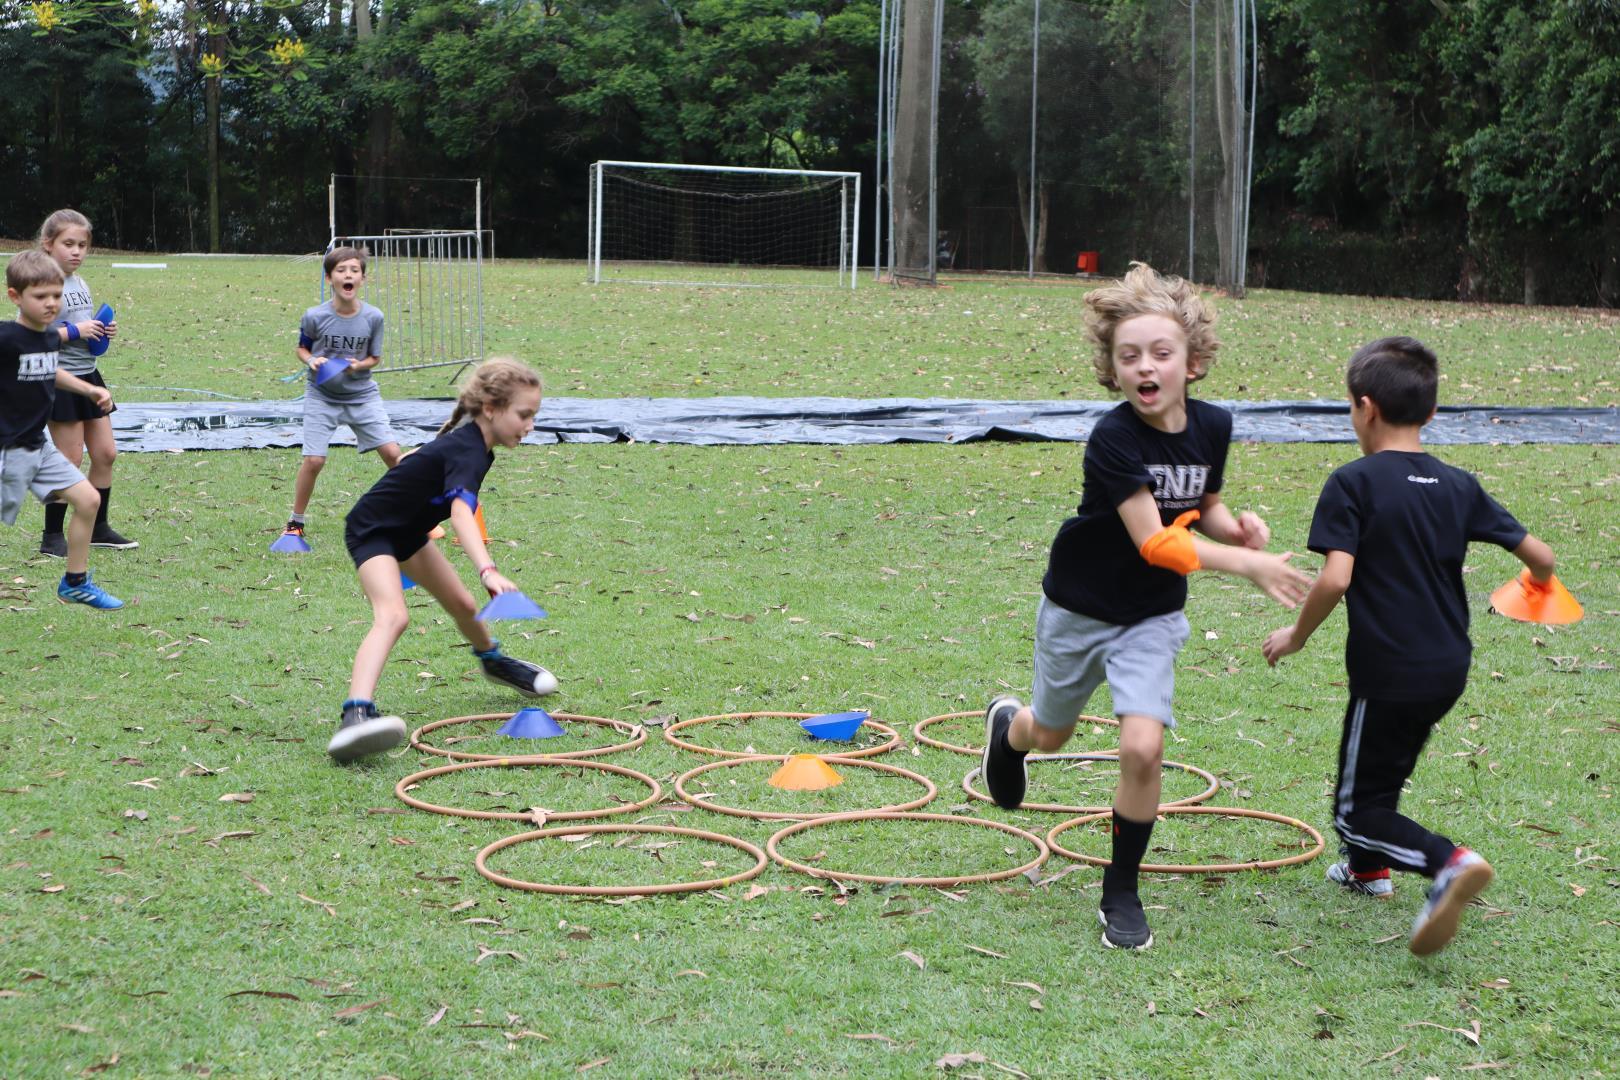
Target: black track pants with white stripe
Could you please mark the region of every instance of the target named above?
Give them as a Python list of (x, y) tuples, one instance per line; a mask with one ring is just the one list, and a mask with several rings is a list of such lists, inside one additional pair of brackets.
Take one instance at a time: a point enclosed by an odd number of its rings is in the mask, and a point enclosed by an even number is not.
[(1457, 699), (1447, 698), (1416, 702), (1351, 698), (1346, 712), (1340, 748), (1334, 812), (1335, 829), (1345, 844), (1352, 871), (1365, 872), (1387, 867), (1435, 876), (1456, 848), (1448, 838), (1429, 831), (1397, 811), (1400, 795), (1434, 726), (1445, 716)]

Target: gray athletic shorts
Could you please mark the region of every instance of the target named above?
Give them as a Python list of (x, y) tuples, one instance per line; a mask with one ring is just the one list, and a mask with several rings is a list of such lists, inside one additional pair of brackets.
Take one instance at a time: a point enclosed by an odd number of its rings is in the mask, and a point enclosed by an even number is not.
[(40, 448), (0, 448), (0, 521), (8, 526), (14, 524), (26, 493), (30, 491), (43, 503), (53, 495), (84, 481), (84, 475), (47, 439)]
[(313, 392), (305, 392), (303, 411), (303, 456), (326, 457), (332, 436), (337, 427), (346, 424), (354, 432), (358, 452), (363, 453), (396, 440), (392, 431), (390, 419), (379, 392), (351, 400), (337, 401)]
[(1130, 714), (1153, 717), (1168, 727), (1176, 727), (1172, 712), (1175, 658), (1190, 636), (1190, 627), (1181, 610), (1126, 625), (1108, 623), (1071, 612), (1043, 596), (1038, 611), (1035, 639), (1032, 711), (1038, 724), (1055, 731), (1072, 729), (1097, 687), (1106, 680), (1112, 695), (1114, 716)]

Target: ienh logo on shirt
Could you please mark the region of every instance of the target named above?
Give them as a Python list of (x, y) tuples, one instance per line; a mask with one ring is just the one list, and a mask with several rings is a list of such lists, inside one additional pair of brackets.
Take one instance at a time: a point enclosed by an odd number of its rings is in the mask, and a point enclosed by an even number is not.
[(55, 350), (46, 352), (26, 353), (19, 355), (18, 381), (49, 381), (54, 379), (58, 364), (58, 354)]
[(1199, 506), (1204, 494), (1210, 467), (1203, 465), (1168, 465), (1146, 464), (1145, 469), (1154, 479), (1153, 497), (1162, 508), (1183, 509)]

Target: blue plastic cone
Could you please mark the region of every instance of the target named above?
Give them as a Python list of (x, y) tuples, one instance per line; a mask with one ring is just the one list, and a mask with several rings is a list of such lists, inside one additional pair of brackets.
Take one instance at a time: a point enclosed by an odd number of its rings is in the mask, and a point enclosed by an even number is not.
[(856, 732), (869, 717), (869, 713), (865, 711), (849, 711), (845, 712), (816, 716), (800, 721), (800, 726), (813, 738), (824, 740), (851, 741)]
[(546, 612), (520, 591), (509, 591), (495, 596), (479, 611), (476, 617), (479, 621), (517, 619), (538, 619), (546, 617)]
[[(100, 356), (106, 353), (111, 343), (111, 338), (104, 336), (98, 339), (86, 342), (88, 352), (93, 356)], [(114, 322), (114, 310), (111, 306), (103, 303), (93, 318), (105, 324)]]
[(349, 360), (337, 358), (328, 358), (316, 370), (315, 385), (319, 386), (337, 377), (349, 368)]
[(304, 538), (292, 533), (282, 533), (270, 546), (271, 552), (290, 553), (306, 553), (311, 551), (311, 547)]
[(402, 571), (400, 573), (402, 590), (408, 590), (416, 587), (416, 583), (411, 579)]
[(540, 707), (526, 707), (516, 712), (497, 732), (510, 737), (531, 739), (555, 737), (565, 735), (565, 731), (552, 716)]

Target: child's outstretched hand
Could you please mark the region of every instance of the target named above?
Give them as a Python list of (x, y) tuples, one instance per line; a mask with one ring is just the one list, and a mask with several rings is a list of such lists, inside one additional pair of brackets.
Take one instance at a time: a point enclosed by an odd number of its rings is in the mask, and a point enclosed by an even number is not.
[(306, 362), (307, 366), (312, 370), (318, 371), (322, 365), (326, 362), (327, 357), (311, 355)]
[(111, 336), (107, 328), (111, 324), (104, 324), (97, 320), (91, 319), (75, 324), (79, 337), (85, 340), (91, 341), (98, 340), (104, 336)]
[(1287, 564), (1294, 553), (1271, 554), (1256, 552), (1249, 579), (1266, 594), (1286, 607), (1292, 609), (1302, 602), (1310, 588), (1312, 581), (1305, 573)]
[(1296, 641), (1295, 626), (1291, 625), (1276, 630), (1267, 636), (1262, 645), (1262, 652), (1268, 664), (1273, 667), (1284, 657), (1300, 651), (1301, 645)]
[(103, 333), (105, 337), (110, 338), (115, 337), (117, 332), (116, 322), (98, 323), (103, 329)]
[(1270, 534), (1268, 526), (1259, 516), (1251, 511), (1243, 511), (1235, 517), (1240, 531), (1242, 545), (1253, 550), (1263, 550), (1269, 542)]
[(481, 582), (492, 596), (507, 592), (519, 591), (518, 585), (495, 570), (490, 570), (481, 576)]

